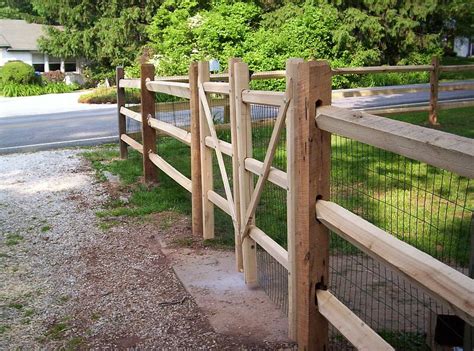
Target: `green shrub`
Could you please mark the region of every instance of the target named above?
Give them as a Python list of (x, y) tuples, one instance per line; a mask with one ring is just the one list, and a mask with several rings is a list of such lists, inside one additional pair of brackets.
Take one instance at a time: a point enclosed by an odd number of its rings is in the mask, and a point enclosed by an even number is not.
[(74, 84), (72, 85), (67, 85), (64, 83), (52, 83), (43, 85), (33, 84), (20, 84), (10, 83), (4, 85), (0, 87), (0, 95), (8, 97), (15, 97), (30, 96), (47, 94), (58, 93), (65, 93), (72, 92), (80, 87)]
[(19, 61), (8, 61), (4, 66), (0, 68), (0, 85), (12, 84), (39, 84), (41, 81), (41, 77), (35, 75), (35, 72), (33, 67), (23, 62)]

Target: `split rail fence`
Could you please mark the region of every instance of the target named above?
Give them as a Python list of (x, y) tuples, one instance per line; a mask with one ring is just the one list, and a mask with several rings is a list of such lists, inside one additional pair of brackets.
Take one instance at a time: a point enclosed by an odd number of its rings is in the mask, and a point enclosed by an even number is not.
[[(141, 79), (125, 79), (123, 69), (117, 68), (118, 114), (121, 158), (126, 158), (128, 146), (143, 154), (144, 178), (146, 182), (157, 182), (159, 169), (192, 194), (192, 229), (194, 234), (210, 240), (215, 236), (214, 205), (225, 212), (232, 220), (235, 244), (236, 269), (244, 273), (245, 284), (258, 284), (257, 247), (262, 248), (288, 271), (288, 309), (289, 335), (303, 350), (327, 350), (329, 346), (329, 323), (357, 349), (389, 350), (394, 349), (330, 291), (330, 230), (375, 260), (395, 271), (441, 304), (447, 306), (470, 326), (474, 325), (474, 280), (457, 270), (392, 235), (331, 200), (331, 136), (341, 136), (452, 172), (468, 179), (474, 178), (474, 140), (358, 111), (352, 111), (331, 106), (332, 93), (331, 78), (334, 74), (360, 73), (359, 69), (332, 69), (325, 61), (306, 62), (299, 59), (288, 60), (285, 71), (250, 73), (247, 64), (232, 58), (229, 62), (229, 73), (224, 75), (210, 75), (208, 62), (191, 63), (188, 76), (169, 79), (155, 79), (153, 65), (141, 65)], [(256, 213), (265, 185), (270, 183), (286, 191), (287, 250), (256, 225)], [(156, 118), (154, 93), (163, 93), (189, 100), (190, 128), (183, 128)], [(274, 107), (275, 116), (271, 118), (272, 130), (263, 160), (253, 156), (251, 113), (254, 104)], [(191, 179), (182, 174), (157, 152), (156, 143), (160, 135), (167, 135), (191, 147)], [(213, 95), (229, 96), (230, 142), (220, 139), (210, 101)], [(250, 80), (286, 78), (285, 92), (254, 90), (250, 88)], [(141, 89), (141, 113), (125, 107), (125, 88)], [(141, 143), (132, 138), (126, 131), (126, 117), (141, 123)], [(275, 168), (274, 161), (282, 136), (285, 144), (285, 167)], [(217, 160), (219, 177), (224, 186), (224, 196), (214, 190), (213, 157)], [(437, 66), (397, 67), (398, 71), (425, 70), (436, 72), (449, 69)], [(388, 67), (363, 70), (373, 72), (386, 72)], [(231, 158), (231, 174), (226, 166), (224, 157)], [(435, 114), (437, 103), (432, 97), (431, 110)]]

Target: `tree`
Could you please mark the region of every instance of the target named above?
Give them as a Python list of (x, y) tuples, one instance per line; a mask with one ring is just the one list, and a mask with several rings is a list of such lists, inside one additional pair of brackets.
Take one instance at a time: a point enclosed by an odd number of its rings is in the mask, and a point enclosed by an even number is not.
[(47, 23), (61, 25), (63, 29), (52, 27), (48, 29), (48, 35), (40, 40), (39, 44), (42, 51), (55, 56), (68, 57), (83, 57), (102, 67), (110, 68), (114, 66), (131, 64), (140, 52), (140, 48), (149, 40), (144, 29), (161, 3), (161, 0), (119, 0), (113, 1), (101, 0), (97, 1), (89, 0), (32, 0), (33, 8)]

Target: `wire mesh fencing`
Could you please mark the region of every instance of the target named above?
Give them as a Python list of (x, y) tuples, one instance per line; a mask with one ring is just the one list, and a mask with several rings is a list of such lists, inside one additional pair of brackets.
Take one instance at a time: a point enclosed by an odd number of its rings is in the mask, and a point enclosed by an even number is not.
[[(473, 181), (443, 170), (337, 135), (332, 135), (331, 187), (331, 200), (355, 213), (380, 228), (462, 272), (467, 275), (470, 254), (472, 250), (472, 221), (474, 210), (474, 185)], [(433, 318), (440, 314), (451, 314), (448, 309), (440, 305), (402, 277), (371, 258), (332, 232), (330, 255), (330, 289), (335, 296), (390, 343), (401, 349), (424, 349), (427, 335), (433, 332)], [(267, 181), (255, 214), (256, 225), (280, 245), (287, 249), (287, 191)], [(257, 245), (257, 270), (259, 284), (282, 311), (288, 312), (288, 272), (271, 256)], [(276, 107), (251, 104), (253, 158), (263, 162), (278, 111)], [(158, 136), (158, 154), (174, 155), (168, 162), (185, 175), (190, 177), (190, 148), (167, 136)], [(189, 102), (176, 101), (156, 104), (156, 118), (185, 129), (190, 125)], [(231, 142), (229, 101), (227, 96), (212, 96), (211, 110), (219, 139)], [(215, 206), (216, 238), (225, 244), (233, 245), (234, 231), (231, 218)], [(272, 166), (281, 170), (286, 171), (286, 137), (283, 129)], [(335, 329), (330, 328), (331, 349), (353, 349)], [(223, 183), (214, 153), (213, 166), (214, 191), (226, 198)], [(229, 182), (232, 188), (232, 157), (223, 155)], [(127, 133), (140, 132), (140, 124), (127, 118)], [(449, 324), (441, 321), (446, 329), (453, 329)], [(135, 110), (139, 110), (139, 106), (129, 106)], [(451, 330), (455, 334), (460, 332)]]
[[(463, 273), (468, 274), (469, 255), (472, 249), (471, 229), (474, 204), (473, 181), (457, 175), (341, 136), (332, 135), (331, 194), (332, 200), (400, 239), (438, 259)], [(387, 340), (400, 348), (408, 349), (423, 348), (427, 334), (433, 333), (433, 317), (439, 314), (452, 314), (447, 308), (440, 305), (407, 280), (372, 259), (334, 233), (331, 237), (331, 257), (330, 261), (331, 289), (340, 300)], [(462, 335), (445, 322), (443, 327), (462, 340)]]

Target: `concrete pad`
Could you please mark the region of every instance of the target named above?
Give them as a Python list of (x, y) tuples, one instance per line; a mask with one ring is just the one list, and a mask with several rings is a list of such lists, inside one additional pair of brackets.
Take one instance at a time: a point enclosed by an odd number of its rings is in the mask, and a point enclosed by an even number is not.
[(288, 342), (288, 322), (287, 318), (260, 288), (249, 288), (245, 285), (242, 273), (236, 272), (233, 252), (214, 251), (196, 252), (181, 249), (171, 252), (173, 268), (187, 290), (193, 297), (200, 308), (206, 313), (212, 326), (217, 333), (229, 334), (262, 341), (277, 342)]

